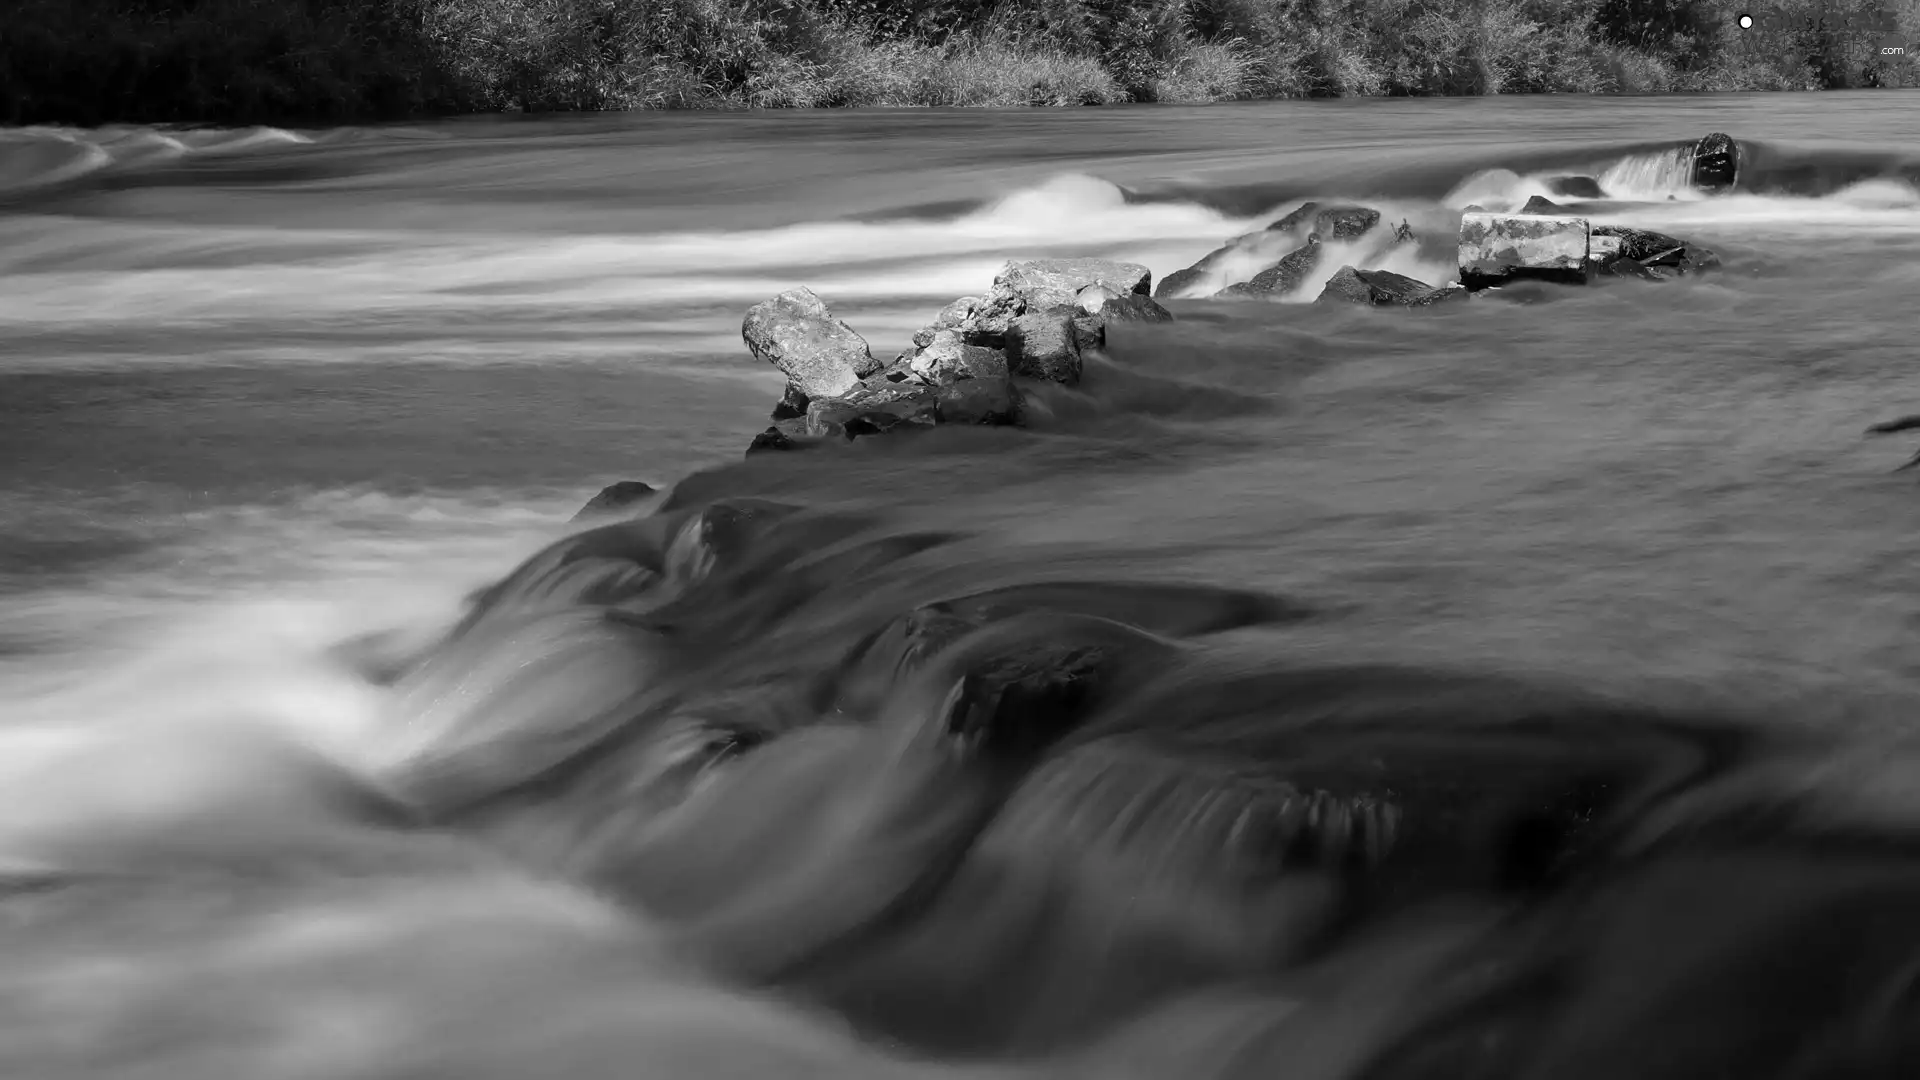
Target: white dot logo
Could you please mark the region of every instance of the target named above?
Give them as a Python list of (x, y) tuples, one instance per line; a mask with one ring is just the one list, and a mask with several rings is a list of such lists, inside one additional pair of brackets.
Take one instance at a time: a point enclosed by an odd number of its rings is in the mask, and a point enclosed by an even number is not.
[(1741, 14), (1737, 21), (1740, 28), (1744, 30), (1752, 28), (1754, 24), (1754, 19), (1751, 15), (1745, 14)]

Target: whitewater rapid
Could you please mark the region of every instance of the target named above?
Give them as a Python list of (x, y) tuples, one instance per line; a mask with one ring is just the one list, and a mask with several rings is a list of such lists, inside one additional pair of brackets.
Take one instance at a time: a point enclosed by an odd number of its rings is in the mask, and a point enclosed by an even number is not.
[[(1912, 821), (1899, 793), (1920, 674), (1911, 649), (1920, 504), (1892, 467), (1909, 448), (1859, 438), (1866, 423), (1920, 407), (1899, 310), (1920, 280), (1920, 200), (1892, 111), (1860, 119), (1831, 103), (1680, 105), (1491, 102), (1479, 122), (1443, 103), (1389, 102), (1369, 114), (1301, 107), (986, 121), (936, 116), (897, 154), (857, 154), (906, 120), (699, 117), (341, 132), (11, 131), (0, 155), (0, 803), (0, 854), (16, 924), (0, 981), (0, 1073), (46, 1080), (486, 1076), (1297, 1077), (1405, 1080), (1422, 1059), (1377, 1055), (1417, 1017), (1485, 1034), (1434, 1001), (1476, 1001), (1473, 958), (1531, 957), (1527, 937), (1488, 933), (1503, 905), (1467, 900), (1281, 973), (1180, 994), (1042, 1061), (977, 1063), (856, 1034), (852, 1017), (926, 1041), (981, 1039), (931, 1022), (967, 1001), (865, 993), (888, 969), (948, 957), (917, 990), (996, 985), (990, 1003), (1103, 1003), (1106, 945), (1127, 938), (1143, 972), (1224, 971), (1324, 930), (1326, 882), (1261, 892), (1261, 829), (1237, 827), (1228, 796), (1285, 819), (1288, 782), (1247, 763), (1298, 753), (1367, 837), (1484, 838), (1406, 813), (1407, 785), (1377, 791), (1344, 772), (1420, 722), (1489, 716), (1572, 684), (1639, 724), (1656, 704), (1686, 725), (1725, 712), (1744, 730), (1857, 738), (1869, 763), (1782, 768), (1885, 834)], [(991, 803), (994, 787), (902, 745), (864, 746), (843, 730), (779, 744), (867, 629), (931, 599), (1038, 582), (1095, 582), (1093, 605), (1142, 580), (1283, 597), (1310, 617), (1182, 637), (1172, 650), (1214, 666), (1148, 686), (1120, 728), (1188, 716), (1205, 735), (1095, 747), (1010, 798), (945, 910), (991, 911), (789, 990), (740, 989), (671, 924), (619, 905), (619, 881), (578, 882), (570, 802), (445, 834), (408, 813), (407, 770), (445, 741), (377, 671), (434, 649), (477, 591), (582, 527), (568, 519), (602, 483), (649, 480), (682, 510), (726, 498), (766, 498), (868, 523), (747, 552), (681, 612), (682, 654), (637, 630), (555, 620), (445, 695), (456, 721), (519, 671), (535, 680), (513, 708), (571, 709), (644, 670), (672, 693), (630, 746), (570, 765), (580, 799), (766, 786), (709, 826), (754, 839), (766, 804), (809, 822), (807, 761), (846, 762), (825, 790), (868, 797), (790, 850), (857, 854), (862, 836), (900, 867), (946, 834), (871, 826), (869, 813), (946, 790)], [(1444, 241), (1466, 205), (1513, 210), (1569, 174), (1599, 179), (1591, 220), (1663, 230), (1721, 253), (1721, 275), (1474, 307), (1424, 320), (1305, 304), (1344, 259), (1444, 282), (1456, 269), (1426, 246), (1336, 245), (1314, 278), (1276, 304), (1173, 302), (1176, 324), (1119, 331), (1080, 389), (1042, 391), (1043, 430), (855, 448), (832, 460), (740, 461), (781, 382), (739, 345), (745, 306), (805, 283), (887, 354), (953, 297), (981, 292), (1005, 259), (1056, 254), (1127, 258), (1164, 275), (1308, 202), (1362, 202)], [(1781, 956), (1822, 926), (1844, 939), (1800, 957), (1893, 979), (1904, 930), (1818, 908), (1828, 877), (1768, 839), (1742, 889), (1682, 858), (1677, 880), (1725, 905), (1757, 904)], [(1779, 189), (1694, 198), (1666, 135), (1722, 129), (1771, 145)], [(1603, 920), (1682, 973), (1709, 930), (1628, 873)], [(1568, 752), (1490, 728), (1471, 735), (1461, 790), (1491, 792)], [(1610, 992), (1670, 985), (1598, 957), (1557, 985), (1594, 1018), (1641, 1000), (1689, 1017), (1690, 1000)], [(1352, 716), (1390, 733), (1314, 756), (1239, 718)], [(1663, 737), (1608, 745), (1673, 777), (1720, 751)], [(1494, 1076), (1585, 1078), (1577, 1030), (1552, 1028), (1566, 1057)], [(699, 873), (752, 875), (698, 842), (670, 853)], [(973, 966), (1007, 954), (1057, 966), (992, 979)], [(1900, 862), (1859, 871), (1896, 910)], [(638, 796), (605, 819), (658, 838)], [(798, 905), (795, 926), (831, 929), (838, 910)], [(1062, 910), (1080, 927), (1007, 944)], [(857, 705), (890, 684), (837, 674)], [(860, 547), (901, 536), (941, 538), (920, 551)], [(1644, 1056), (1606, 1075), (1666, 1077)], [(1137, 674), (1177, 672), (1153, 645)], [(1289, 697), (1289, 672), (1334, 673)], [(805, 901), (804, 874), (764, 891)], [(825, 885), (866, 883), (855, 857)]]

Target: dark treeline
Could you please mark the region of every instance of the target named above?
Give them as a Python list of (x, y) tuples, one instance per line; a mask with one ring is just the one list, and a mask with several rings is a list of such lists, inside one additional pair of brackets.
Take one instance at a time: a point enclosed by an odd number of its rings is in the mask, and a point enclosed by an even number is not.
[(13, 0), (14, 12), (0, 28), (0, 121), (12, 123), (201, 122), (343, 122), (476, 112), (731, 107), (1064, 105), (1332, 96), (1811, 89), (1917, 83), (1920, 61), (1879, 57), (1875, 33), (1819, 27), (1816, 17), (1887, 11), (1905, 31), (1920, 32), (1915, 0), (1787, 0), (1766, 7), (1806, 16), (1795, 30), (1762, 34), (1737, 30), (1732, 0), (687, 0)]

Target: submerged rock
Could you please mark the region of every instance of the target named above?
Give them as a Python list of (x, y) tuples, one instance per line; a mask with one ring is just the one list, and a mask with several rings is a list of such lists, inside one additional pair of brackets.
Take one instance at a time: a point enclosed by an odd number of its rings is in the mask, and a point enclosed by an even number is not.
[(1554, 215), (1563, 213), (1566, 208), (1542, 196), (1536, 195), (1530, 198), (1524, 206), (1519, 209), (1516, 213), (1540, 215)]
[(1693, 147), (1692, 182), (1695, 187), (1708, 194), (1720, 194), (1730, 191), (1737, 183), (1741, 156), (1740, 147), (1732, 137), (1723, 133), (1712, 133), (1699, 140)]
[(1459, 246), (1460, 283), (1471, 291), (1515, 280), (1540, 280), (1574, 284), (1584, 283), (1588, 277), (1589, 224), (1585, 218), (1469, 213), (1462, 216)]
[(577, 521), (590, 517), (621, 512), (647, 500), (657, 493), (657, 488), (640, 481), (620, 481), (606, 487), (585, 504), (574, 516), (572, 520)]
[(862, 377), (878, 371), (881, 365), (870, 353), (867, 342), (843, 321), (833, 316), (825, 301), (805, 287), (790, 290), (750, 308), (742, 324), (742, 337), (752, 354), (771, 364), (786, 374), (790, 385), (809, 398), (842, 394), (854, 388)]
[[(1920, 413), (1874, 424), (1868, 428), (1866, 434), (1871, 435), (1891, 434), (1920, 429)], [(1906, 462), (1896, 468), (1895, 471), (1903, 471), (1920, 466), (1920, 451), (1916, 451)]]
[(1415, 279), (1388, 271), (1367, 271), (1344, 265), (1328, 282), (1315, 303), (1345, 302), (1374, 306), (1426, 307), (1454, 299), (1465, 299), (1469, 294), (1459, 285), (1435, 287)]
[(1546, 183), (1549, 192), (1556, 196), (1582, 200), (1601, 199), (1606, 197), (1604, 190), (1594, 177), (1574, 175), (1547, 178)]

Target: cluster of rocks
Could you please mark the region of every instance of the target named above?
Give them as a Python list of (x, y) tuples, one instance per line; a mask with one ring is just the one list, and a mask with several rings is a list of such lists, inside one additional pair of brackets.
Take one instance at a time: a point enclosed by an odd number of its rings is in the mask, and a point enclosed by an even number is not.
[[(1293, 292), (1321, 265), (1326, 241), (1347, 241), (1366, 236), (1382, 223), (1382, 213), (1375, 208), (1353, 205), (1324, 205), (1310, 201), (1259, 231), (1238, 236), (1185, 269), (1166, 276), (1154, 296), (1160, 299), (1235, 298), (1275, 297)], [(1405, 221), (1394, 227), (1393, 246), (1414, 241), (1415, 235)], [(1257, 265), (1263, 267), (1245, 281), (1225, 283), (1235, 270)]]
[(1016, 424), (1021, 418), (1021, 380), (1041, 380), (1072, 386), (1080, 381), (1084, 353), (1104, 348), (1109, 321), (1169, 321), (1173, 316), (1149, 296), (1151, 273), (1142, 265), (1094, 259), (1045, 259), (1007, 262), (983, 297), (963, 297), (949, 304), (913, 338), (913, 347), (886, 363), (873, 356), (867, 342), (808, 288), (792, 289), (750, 308), (741, 331), (749, 350), (787, 375), (786, 391), (772, 414), (773, 424), (754, 439), (747, 453), (793, 449), (819, 442), (943, 424), (982, 425)]
[[(1478, 206), (1467, 206), (1458, 231), (1458, 281), (1435, 286), (1394, 272), (1343, 265), (1325, 283), (1315, 303), (1354, 303), (1373, 306), (1427, 307), (1527, 279), (1582, 285), (1603, 277), (1660, 280), (1715, 269), (1720, 262), (1711, 251), (1665, 234), (1621, 226), (1594, 226), (1572, 207), (1538, 195), (1513, 214), (1494, 214)], [(1382, 212), (1370, 206), (1307, 203), (1259, 231), (1236, 237), (1187, 268), (1166, 276), (1155, 295), (1162, 299), (1271, 298), (1293, 293), (1322, 270), (1328, 242), (1358, 240), (1384, 225)], [(1706, 193), (1721, 193), (1733, 187), (1741, 159), (1740, 146), (1728, 136), (1716, 132), (1699, 140), (1691, 149), (1690, 180)], [(1549, 178), (1547, 187), (1556, 197), (1578, 200), (1604, 200), (1607, 192), (1594, 176), (1568, 175)], [(1418, 238), (1404, 220), (1383, 249), (1389, 253)]]
[(1537, 196), (1516, 215), (1465, 212), (1460, 229), (1460, 284), (1471, 292), (1524, 279), (1584, 285), (1598, 278), (1634, 278), (1654, 281), (1713, 270), (1721, 265), (1717, 256), (1703, 247), (1654, 231), (1623, 226), (1593, 225), (1585, 218), (1560, 214), (1559, 207)]

